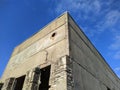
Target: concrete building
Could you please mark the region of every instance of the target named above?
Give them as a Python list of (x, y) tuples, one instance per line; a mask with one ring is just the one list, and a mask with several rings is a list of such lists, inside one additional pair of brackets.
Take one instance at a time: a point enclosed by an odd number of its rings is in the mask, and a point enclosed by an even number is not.
[(16, 47), (13, 52), (6, 68), (3, 75), (1, 80), (4, 84), (3, 86), (1, 82), (2, 90), (120, 90), (120, 80), (109, 66), (101, 55), (97, 50), (92, 44), (75, 22), (70, 15), (67, 12), (62, 15), (46, 26), (41, 30), (37, 33)]

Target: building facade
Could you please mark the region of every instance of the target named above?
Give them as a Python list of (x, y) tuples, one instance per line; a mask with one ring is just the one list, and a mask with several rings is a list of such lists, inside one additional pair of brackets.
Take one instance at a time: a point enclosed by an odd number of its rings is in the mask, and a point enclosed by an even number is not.
[(13, 52), (5, 70), (1, 79), (2, 83), (0, 84), (1, 90), (120, 90), (120, 80), (109, 66), (101, 55), (97, 50), (92, 44), (75, 22), (71, 16), (70, 16), (67, 12), (62, 15), (47, 25), (37, 33), (16, 47)]

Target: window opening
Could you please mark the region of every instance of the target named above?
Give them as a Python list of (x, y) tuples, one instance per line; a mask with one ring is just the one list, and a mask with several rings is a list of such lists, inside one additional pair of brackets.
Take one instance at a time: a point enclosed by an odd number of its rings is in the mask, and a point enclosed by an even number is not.
[(49, 84), (50, 71), (51, 66), (48, 66), (42, 69), (41, 70), (41, 81), (40, 79), (41, 83), (39, 87), (39, 90), (49, 90), (50, 87)]
[(3, 83), (0, 83), (0, 90), (2, 89)]
[(26, 75), (16, 78), (16, 81), (15, 90), (22, 90), (23, 84), (24, 84), (25, 76)]

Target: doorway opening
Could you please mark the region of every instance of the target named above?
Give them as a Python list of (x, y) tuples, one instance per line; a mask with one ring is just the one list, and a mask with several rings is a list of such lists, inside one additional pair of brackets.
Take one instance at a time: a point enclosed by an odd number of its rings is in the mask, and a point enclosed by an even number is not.
[(24, 84), (25, 76), (26, 75), (16, 78), (16, 81), (15, 90), (22, 90), (23, 84)]
[(41, 81), (40, 79), (41, 83), (39, 87), (39, 90), (49, 90), (50, 87), (49, 82), (50, 72), (51, 66), (50, 65), (46, 67), (41, 69)]

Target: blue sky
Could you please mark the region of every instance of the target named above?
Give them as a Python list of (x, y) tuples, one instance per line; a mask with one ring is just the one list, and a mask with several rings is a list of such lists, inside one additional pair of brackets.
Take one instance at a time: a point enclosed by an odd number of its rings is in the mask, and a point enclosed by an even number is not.
[(69, 11), (72, 16), (85, 33), (89, 38), (94, 45), (106, 60), (119, 77), (120, 77), (120, 5), (120, 0), (0, 0), (0, 76), (2, 76), (2, 74), (5, 68), (14, 48), (14, 47), (18, 45), (38, 31), (44, 26), (61, 14), (66, 11)]

